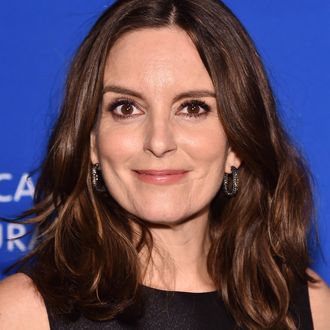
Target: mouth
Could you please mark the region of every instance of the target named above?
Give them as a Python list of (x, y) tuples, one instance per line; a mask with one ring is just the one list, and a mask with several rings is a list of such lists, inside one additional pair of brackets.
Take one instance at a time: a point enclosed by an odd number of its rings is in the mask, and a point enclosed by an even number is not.
[(155, 170), (149, 169), (147, 170), (135, 170), (133, 171), (138, 179), (146, 183), (155, 184), (170, 184), (175, 183), (180, 181), (185, 177), (186, 177), (189, 171), (180, 169), (169, 169)]

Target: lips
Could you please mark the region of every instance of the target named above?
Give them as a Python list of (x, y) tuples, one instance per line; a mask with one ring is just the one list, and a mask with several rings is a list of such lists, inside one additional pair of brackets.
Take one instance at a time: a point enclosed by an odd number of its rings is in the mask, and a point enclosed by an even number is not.
[(184, 178), (187, 174), (188, 172), (187, 170), (177, 169), (165, 169), (161, 170), (134, 170), (138, 179), (144, 182), (152, 184), (169, 184), (178, 182)]
[(184, 173), (189, 171), (183, 170), (136, 170), (136, 171), (138, 174), (151, 175), (157, 176), (158, 175), (175, 175)]

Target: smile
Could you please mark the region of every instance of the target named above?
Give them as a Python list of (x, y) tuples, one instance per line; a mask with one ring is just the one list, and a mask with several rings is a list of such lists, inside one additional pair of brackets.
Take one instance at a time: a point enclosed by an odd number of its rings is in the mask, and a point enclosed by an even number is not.
[(155, 184), (170, 184), (178, 182), (184, 178), (187, 175), (188, 171), (186, 170), (170, 170), (164, 169), (166, 170), (134, 170), (134, 174), (135, 173), (137, 178), (142, 181), (146, 183)]

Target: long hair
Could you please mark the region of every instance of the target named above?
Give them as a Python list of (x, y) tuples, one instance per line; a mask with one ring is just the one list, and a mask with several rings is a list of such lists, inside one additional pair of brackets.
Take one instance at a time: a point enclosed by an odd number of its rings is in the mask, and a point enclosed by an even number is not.
[[(258, 53), (245, 29), (234, 15), (222, 2), (214, 0), (120, 0), (106, 10), (97, 21), (77, 51), (68, 74), (64, 98), (60, 114), (51, 136), (36, 189), (34, 207), (21, 215), (25, 222), (37, 224), (39, 234), (36, 247), (24, 261), (32, 261), (32, 276), (38, 289), (46, 301), (60, 312), (71, 316), (78, 312), (93, 320), (113, 319), (138, 305), (141, 276), (138, 254), (144, 245), (152, 250), (152, 237), (144, 223), (121, 208), (108, 192), (101, 193), (94, 190), (91, 181), (90, 134), (95, 124), (102, 95), (102, 83), (106, 59), (113, 44), (125, 33), (139, 29), (177, 26), (186, 31), (194, 43), (215, 87), (219, 116), (231, 147), (243, 161), (239, 171), (240, 189), (235, 198), (227, 198), (221, 189), (211, 203), (210, 230), (211, 246), (208, 256), (208, 271), (228, 309), (238, 325), (249, 329), (272, 328), (296, 329), (289, 309), (296, 281), (313, 280), (305, 274), (309, 264), (307, 238), (313, 213), (313, 204), (309, 173), (300, 154), (290, 141), (279, 120), (272, 91)], [(139, 241), (133, 243), (133, 231), (130, 221), (134, 221), (142, 229)]]

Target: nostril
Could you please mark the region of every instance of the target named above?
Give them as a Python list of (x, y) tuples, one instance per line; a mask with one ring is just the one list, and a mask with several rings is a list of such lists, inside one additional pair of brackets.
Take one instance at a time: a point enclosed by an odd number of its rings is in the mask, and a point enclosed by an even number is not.
[(165, 131), (165, 130), (161, 131), (158, 131), (150, 133), (145, 136), (144, 149), (144, 150), (153, 154), (158, 157), (160, 157), (164, 155), (177, 149), (177, 147), (174, 136), (173, 136), (169, 130)]
[(161, 157), (164, 155), (174, 151), (177, 149), (177, 145), (175, 135), (170, 126), (170, 125), (159, 124), (157, 125), (151, 125), (145, 135), (144, 150), (152, 154), (157, 157)]

